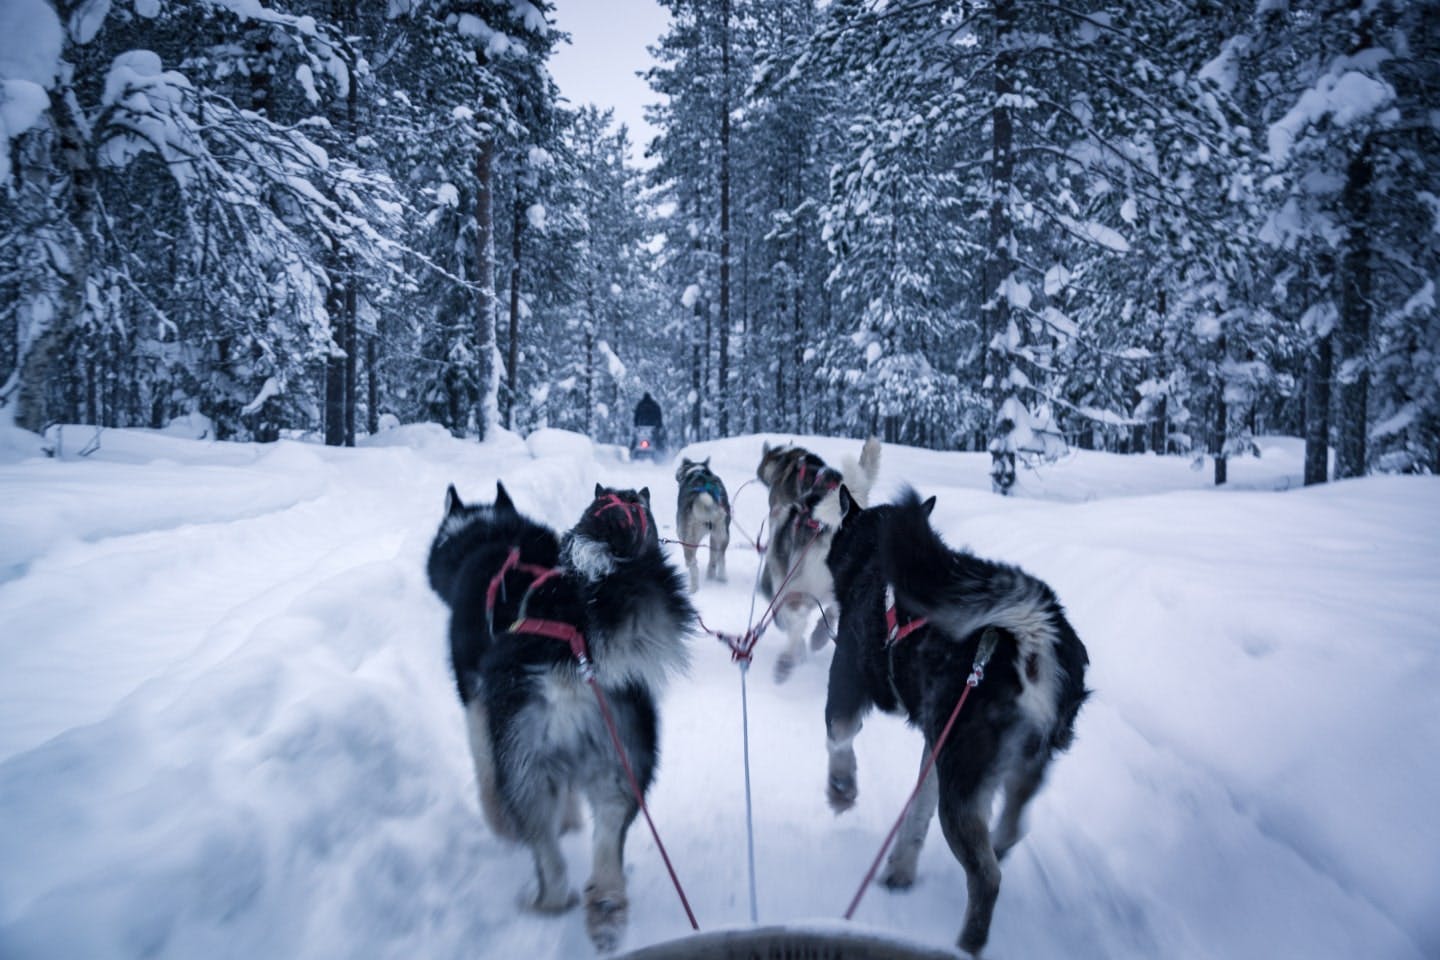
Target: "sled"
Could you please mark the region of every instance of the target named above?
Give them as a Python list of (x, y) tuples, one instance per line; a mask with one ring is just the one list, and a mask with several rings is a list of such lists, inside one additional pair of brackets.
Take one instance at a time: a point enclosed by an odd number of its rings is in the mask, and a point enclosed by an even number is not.
[(855, 931), (840, 927), (814, 927), (767, 926), (755, 928), (722, 930), (698, 934), (645, 947), (618, 956), (613, 960), (955, 960), (961, 953), (893, 939), (872, 931)]

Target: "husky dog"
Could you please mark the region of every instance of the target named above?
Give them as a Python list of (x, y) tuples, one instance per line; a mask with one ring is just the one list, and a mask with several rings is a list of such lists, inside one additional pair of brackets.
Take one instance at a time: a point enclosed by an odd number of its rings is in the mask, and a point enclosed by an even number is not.
[(697, 592), (699, 585), (699, 572), (696, 555), (701, 539), (709, 536), (707, 579), (726, 582), (725, 553), (728, 546), (730, 507), (725, 486), (719, 477), (709, 469), (709, 457), (702, 461), (683, 459), (675, 474), (679, 485), (676, 528), (682, 547), (689, 578), (690, 592)]
[(840, 472), (829, 466), (816, 454), (794, 444), (784, 444), (772, 447), (767, 442), (762, 445), (762, 456), (757, 468), (757, 477), (769, 489), (769, 504), (772, 514), (785, 505), (802, 503), (816, 494), (822, 495), (836, 490), (844, 478)]
[[(639, 807), (589, 681), (592, 677), (608, 703), (623, 747), (642, 793), (652, 782), (658, 759), (657, 694), (667, 676), (689, 662), (684, 638), (694, 617), (679, 574), (661, 554), (647, 491), (612, 490), (596, 485), (596, 499), (558, 546), (526, 521), (507, 528), (448, 515), (431, 553), (432, 582), (452, 604), (452, 640), (461, 695), (467, 708), (482, 798), (492, 825), (531, 848), (539, 886), (530, 906), (542, 912), (563, 912), (577, 903), (559, 844), (573, 793), (585, 794), (593, 814), (593, 864), (585, 892), (586, 930), (598, 950), (615, 949), (628, 919), (622, 846)], [(507, 502), (478, 510), (476, 516), (507, 517), (515, 511)], [(544, 542), (544, 551), (529, 545), (527, 535)], [(492, 635), (489, 623), (508, 627)]]
[(811, 648), (818, 649), (825, 645), (837, 616), (832, 578), (825, 562), (833, 529), (839, 519), (837, 490), (843, 480), (863, 506), (878, 473), (881, 445), (875, 436), (865, 440), (858, 463), (847, 458), (843, 474), (827, 465), (817, 455), (797, 446), (764, 447), (756, 475), (769, 487), (771, 535), (761, 576), (761, 586), (767, 598), (776, 598), (775, 621), (787, 634), (786, 645), (774, 664), (776, 682), (784, 682), (805, 652), (804, 633), (811, 611), (818, 606), (821, 615), (811, 632)]
[[(1088, 655), (1050, 587), (1018, 569), (948, 549), (928, 523), (935, 499), (923, 502), (909, 489), (896, 504), (863, 509), (841, 487), (842, 520), (827, 555), (842, 613), (831, 667), (825, 713), (829, 759), (828, 800), (837, 813), (852, 807), (858, 794), (853, 741), (870, 707), (903, 715), (925, 735), (921, 769), (963, 691), (982, 644), (995, 643), (983, 680), (973, 689), (899, 833), (881, 882), (893, 889), (907, 889), (914, 880), (919, 853), (937, 806), (945, 839), (967, 875), (968, 902), (958, 946), (974, 955), (986, 944), (1000, 881), (999, 859), (1021, 838), (1023, 809), (1038, 790), (1051, 758), (1071, 744), (1076, 713), (1089, 695), (1083, 684)], [(993, 833), (988, 825), (992, 798), (1003, 787), (1006, 800)]]
[[(556, 567), (561, 543), (555, 531), (518, 513), (503, 484), (498, 482), (494, 505), (466, 505), (451, 484), (447, 489), (444, 518), (430, 549), (426, 571), (432, 587), (451, 609), (449, 636), (452, 667), (460, 700), (466, 711), (468, 732), (482, 811), (493, 831), (500, 836), (516, 840), (515, 828), (506, 815), (497, 795), (492, 751), (485, 708), (479, 698), (482, 660), (493, 644), (497, 624), (500, 630), (515, 620), (522, 595), (539, 572)], [(578, 826), (579, 812), (571, 797), (566, 826)]]

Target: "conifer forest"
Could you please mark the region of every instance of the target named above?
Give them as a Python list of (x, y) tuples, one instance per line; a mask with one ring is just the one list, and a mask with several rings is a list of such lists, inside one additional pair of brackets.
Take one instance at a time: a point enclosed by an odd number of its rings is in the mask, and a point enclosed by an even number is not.
[(1307, 483), (1382, 472), (1440, 472), (1440, 2), (1420, 0), (658, 0), (671, 16), (647, 70), (656, 138), (641, 143), (609, 113), (561, 98), (546, 62), (569, 37), (550, 0), (0, 0), (0, 387), (0, 418), (37, 433), (56, 423), (158, 428), (198, 414), (220, 440), (307, 437), (342, 446), (394, 422), (436, 421), (460, 437), (557, 427), (624, 443), (637, 400), (653, 393), (674, 444), (754, 432), (851, 436), (946, 450), (990, 450), (998, 469), (1082, 449), (1213, 457), (1215, 482), (1265, 434), (1305, 437)]

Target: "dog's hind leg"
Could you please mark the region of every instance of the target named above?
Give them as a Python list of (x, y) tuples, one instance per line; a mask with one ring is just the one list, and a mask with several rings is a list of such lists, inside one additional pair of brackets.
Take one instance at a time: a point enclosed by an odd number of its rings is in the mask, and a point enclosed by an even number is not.
[(852, 743), (862, 726), (864, 714), (872, 704), (865, 690), (857, 655), (852, 643), (838, 644), (830, 668), (825, 714), (827, 739), (826, 743), (829, 759), (826, 791), (828, 803), (836, 813), (842, 813), (853, 806), (858, 796), (857, 763)]
[[(938, 803), (938, 774), (932, 770), (922, 784), (901, 826), (880, 882), (886, 887), (893, 890), (907, 889), (913, 884), (917, 870), (918, 859)], [(923, 771), (928, 761), (931, 746), (927, 741), (922, 748), (921, 769)]]
[(707, 574), (710, 579), (723, 583), (727, 581), (725, 565), (725, 553), (728, 547), (729, 531), (729, 518), (723, 516), (720, 520), (713, 522), (710, 529), (709, 550), (709, 561)]
[(998, 858), (1003, 859), (1008, 852), (1023, 836), (1023, 815), (1025, 808), (1042, 785), (1048, 761), (1048, 752), (1040, 747), (1033, 755), (1023, 760), (1006, 778), (1004, 785), (1005, 799), (1003, 809), (992, 835), (992, 845)]
[[(958, 784), (948, 779), (942, 764), (940, 775), (940, 821), (949, 846), (966, 873), (968, 894), (964, 924), (958, 942), (960, 949), (977, 956), (986, 944), (1001, 881), (999, 864), (991, 844), (987, 821), (993, 790), (975, 788), (975, 784)], [(968, 787), (970, 796), (956, 795)]]
[(536, 772), (526, 771), (508, 781), (509, 792), (506, 807), (517, 826), (520, 838), (530, 848), (535, 863), (538, 889), (529, 907), (543, 913), (561, 913), (576, 905), (578, 896), (568, 883), (567, 868), (559, 843), (560, 831), (570, 787)]
[(810, 641), (810, 649), (815, 652), (822, 649), (834, 638), (833, 633), (838, 622), (839, 613), (837, 608), (833, 605), (822, 605), (820, 607), (820, 616), (811, 632)]
[(789, 677), (795, 666), (803, 659), (805, 652), (805, 598), (790, 592), (776, 606), (775, 621), (786, 632), (786, 644), (775, 662), (774, 673), (776, 683), (784, 683)]
[(682, 542), (682, 551), (689, 578), (689, 589), (691, 593), (697, 592), (699, 587), (699, 568), (696, 560), (697, 546), (697, 532), (685, 523), (682, 516), (677, 521), (677, 534)]
[(477, 698), (471, 701), (466, 710), (468, 734), (473, 763), (475, 768), (480, 806), (487, 823), (497, 836), (512, 840), (518, 839), (518, 834), (514, 824), (506, 813), (497, 788), (493, 751), (489, 730), (487, 714), (483, 702)]
[(593, 857), (592, 873), (585, 887), (586, 930), (596, 949), (602, 952), (613, 951), (619, 944), (628, 921), (628, 905), (623, 868), (623, 850), (626, 834), (638, 811), (638, 804), (617, 777), (605, 777), (591, 792), (591, 801), (594, 812)]

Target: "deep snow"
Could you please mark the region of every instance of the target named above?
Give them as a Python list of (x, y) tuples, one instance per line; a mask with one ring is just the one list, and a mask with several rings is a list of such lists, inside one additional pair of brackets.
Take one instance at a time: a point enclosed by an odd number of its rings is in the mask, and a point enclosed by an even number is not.
[[(650, 487), (663, 535), (673, 535), (674, 465), (625, 464), (616, 450), (556, 431), (476, 445), (418, 425), (382, 433), (360, 450), (208, 443), (141, 431), (105, 431), (90, 457), (75, 456), (94, 431), (67, 427), (63, 460), (42, 458), (21, 434), (0, 437), (0, 957), (583, 957), (591, 954), (578, 911), (557, 919), (516, 910), (532, 875), (528, 855), (489, 836), (478, 815), (462, 720), (449, 677), (442, 605), (427, 589), (422, 563), (451, 480), (467, 498), (488, 499), (499, 476), (523, 509), (561, 528), (573, 523), (596, 482)], [(993, 957), (1440, 957), (1440, 830), (1432, 810), (1440, 773), (1440, 479), (1380, 477), (1299, 490), (1299, 444), (1273, 439), (1261, 459), (1232, 462), (1232, 489), (1214, 491), (1184, 460), (1081, 453), (1020, 480), (1017, 498), (990, 495), (985, 456), (886, 447), (877, 498), (908, 482), (940, 498), (934, 519), (951, 542), (1024, 566), (1054, 586), (1091, 653), (1093, 698), (1030, 816), (1031, 832), (1007, 861), (989, 952)], [(837, 819), (824, 803), (824, 651), (779, 687), (769, 678), (779, 635), (762, 639), (749, 680), (760, 922), (836, 922), (914, 780), (920, 740), (897, 719), (872, 716), (857, 742), (861, 793), (858, 807)], [(664, 758), (650, 805), (703, 929), (748, 923), (738, 673), (720, 644), (697, 634), (693, 670), (670, 688), (662, 708)], [(869, 891), (856, 922), (939, 947), (954, 943), (964, 902), (963, 875), (934, 828), (912, 892)], [(647, 830), (637, 824), (626, 850), (633, 906), (627, 948), (683, 935), (689, 930)], [(765, 511), (765, 491), (751, 484), (761, 436), (696, 445), (729, 484), (741, 526), (754, 535)], [(735, 535), (728, 586), (704, 585), (696, 600), (711, 626), (744, 627), (756, 555)], [(589, 872), (588, 840), (572, 835), (564, 844), (576, 880)], [(800, 438), (835, 463), (859, 441)]]

